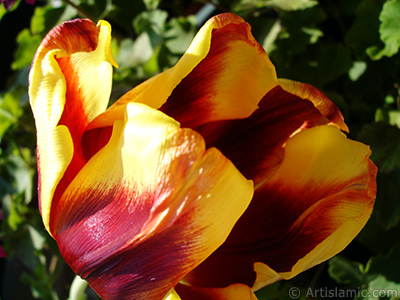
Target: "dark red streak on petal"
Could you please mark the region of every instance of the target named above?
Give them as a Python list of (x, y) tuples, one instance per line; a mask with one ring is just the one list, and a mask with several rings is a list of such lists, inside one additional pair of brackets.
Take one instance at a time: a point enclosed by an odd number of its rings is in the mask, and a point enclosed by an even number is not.
[(85, 131), (82, 137), (82, 149), (84, 157), (87, 161), (108, 143), (111, 137), (113, 128), (110, 126), (104, 127), (97, 128), (87, 131)]
[[(191, 282), (201, 286), (223, 287), (236, 282), (240, 282), (252, 286), (255, 279), (253, 268), (254, 262), (263, 262), (278, 272), (289, 272), (296, 262), (309, 253), (319, 244), (334, 232), (346, 219), (335, 214), (335, 208), (345, 205), (349, 202), (362, 203), (369, 198), (366, 190), (362, 192), (350, 189), (344, 190), (355, 182), (368, 181), (368, 173), (362, 178), (356, 178), (350, 182), (334, 185), (317, 185), (311, 183), (300, 188), (287, 185), (267, 185), (257, 190), (249, 207), (235, 226), (225, 243), (204, 262), (192, 272), (192, 277), (188, 277)], [(316, 208), (306, 215), (302, 215), (305, 211), (320, 200)], [(373, 205), (373, 201), (366, 205)]]
[(87, 19), (76, 19), (71, 21), (67, 21), (56, 27), (51, 31), (47, 34), (42, 43), (43, 46), (46, 51), (50, 51), (56, 49), (61, 49), (65, 51), (69, 54), (82, 51), (93, 51), (97, 46), (97, 38), (99, 33), (98, 29), (93, 22)]
[(166, 231), (158, 233), (143, 243), (131, 249), (112, 255), (106, 263), (99, 266), (86, 279), (99, 295), (105, 299), (112, 299), (117, 298), (122, 300), (135, 299), (162, 299), (165, 294), (174, 286), (178, 283), (180, 278), (184, 276), (187, 269), (191, 269), (191, 262), (187, 258), (188, 253), (196, 251), (195, 245), (191, 244), (191, 238), (182, 228), (187, 228), (189, 223), (184, 218), (182, 218)]
[(85, 278), (103, 299), (161, 299), (192, 267), (193, 261), (187, 259), (189, 252), (196, 253), (195, 245), (191, 243), (199, 233), (199, 228), (191, 228), (191, 214), (196, 212), (187, 213), (179, 217), (172, 226), (168, 226), (164, 231), (150, 232), (144, 236), (145, 240), (140, 239), (135, 242), (128, 242), (143, 230), (143, 226), (149, 218), (153, 206), (154, 194), (146, 193), (139, 195), (135, 194), (135, 189), (130, 185), (120, 183), (119, 187), (105, 194), (101, 190), (84, 192), (79, 191), (82, 201), (75, 201), (76, 206), (68, 211), (68, 206), (58, 212), (58, 220), (55, 237), (59, 246), (62, 256), (75, 272)]
[[(109, 256), (124, 249), (128, 241), (139, 234), (148, 218), (154, 201), (154, 195), (147, 193), (138, 194), (132, 186), (122, 182), (115, 182), (115, 188), (104, 192), (100, 186), (96, 189), (79, 190), (69, 196), (72, 200), (63, 199), (65, 204), (54, 212), (56, 222), (54, 226), (55, 236), (62, 254), (67, 263), (71, 266), (76, 273), (85, 276), (93, 271), (100, 264), (107, 260)], [(72, 201), (74, 205), (66, 203)]]
[(189, 75), (182, 80), (180, 84), (176, 87), (167, 101), (160, 109), (163, 112), (180, 122), (182, 127), (194, 128), (206, 123), (212, 119), (215, 109), (214, 96), (218, 88), (218, 82), (221, 72), (229, 68), (225, 57), (235, 50), (228, 46), (234, 41), (241, 41), (251, 44), (247, 37), (248, 31), (246, 22), (239, 24), (229, 24), (220, 29), (213, 29), (210, 49), (205, 59), (200, 62)]
[(344, 122), (343, 116), (341, 112), (337, 106), (320, 90), (309, 84), (303, 83), (301, 86), (301, 93), (304, 99), (309, 99), (315, 103), (316, 107), (320, 110), (323, 115), (334, 123), (340, 126), (341, 130), (348, 132), (347, 126)]
[(300, 128), (305, 128), (327, 123), (330, 121), (323, 117), (310, 101), (304, 100), (292, 94), (285, 91), (278, 86), (265, 95), (259, 104), (259, 108), (248, 118), (240, 120), (212, 122), (194, 129), (200, 132), (205, 139), (208, 147), (216, 147), (226, 156), (230, 159), (246, 178), (254, 180), (256, 186), (261, 181), (265, 181), (272, 172), (275, 167), (281, 162), (283, 151), (282, 146), (290, 136), (294, 132)]

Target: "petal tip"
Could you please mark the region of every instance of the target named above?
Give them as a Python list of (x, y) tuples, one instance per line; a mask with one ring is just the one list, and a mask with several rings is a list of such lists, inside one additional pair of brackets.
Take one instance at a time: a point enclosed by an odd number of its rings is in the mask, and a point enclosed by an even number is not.
[(97, 24), (97, 28), (99, 29), (99, 48), (104, 47), (104, 55), (105, 55), (104, 59), (116, 68), (118, 68), (119, 67), (112, 53), (111, 48), (111, 26), (107, 21), (103, 20), (99, 20)]

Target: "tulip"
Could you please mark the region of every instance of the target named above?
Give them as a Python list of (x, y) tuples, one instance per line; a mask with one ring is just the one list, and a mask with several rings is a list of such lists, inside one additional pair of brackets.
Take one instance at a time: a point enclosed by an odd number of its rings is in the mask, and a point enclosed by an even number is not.
[(118, 66), (111, 53), (111, 27), (105, 20), (96, 25), (85, 19), (67, 21), (53, 29), (45, 38), (37, 51), (30, 72), (30, 101), (36, 122), (39, 187), (39, 207), (46, 230), (56, 240), (62, 256), (76, 274), (82, 277), (104, 299), (257, 299), (253, 292), (280, 279), (288, 279), (330, 258), (345, 248), (363, 228), (372, 212), (376, 191), (376, 166), (369, 160), (370, 148), (364, 144), (347, 139), (345, 133), (348, 129), (338, 108), (320, 91), (310, 85), (278, 78), (268, 55), (252, 36), (249, 25), (238, 16), (228, 13), (213, 17), (201, 29), (186, 52), (175, 66), (151, 78), (128, 92), (107, 109), (112, 83), (112, 68)]

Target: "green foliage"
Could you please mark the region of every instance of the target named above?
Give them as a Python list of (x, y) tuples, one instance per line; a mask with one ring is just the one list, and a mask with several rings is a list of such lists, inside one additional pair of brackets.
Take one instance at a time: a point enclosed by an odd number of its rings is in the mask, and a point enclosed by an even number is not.
[(5, 8), (4, 4), (1, 3), (0, 6), (0, 22), (2, 18), (7, 12), (8, 12), (12, 11), (18, 8), (18, 6), (21, 0), (19, 0), (15, 2), (8, 10)]
[[(0, 243), (7, 252), (6, 267), (1, 269), (4, 289), (0, 297), (4, 299), (96, 299), (76, 279), (70, 291), (74, 275), (64, 263), (52, 238), (45, 232), (38, 212), (36, 186), (35, 127), (28, 103), (28, 70), (37, 47), (48, 31), (63, 21), (79, 17), (91, 18), (94, 22), (104, 18), (111, 23), (113, 30), (112, 50), (120, 67), (114, 71), (113, 100), (148, 78), (172, 66), (186, 50), (198, 29), (212, 14), (229, 11), (244, 17), (252, 26), (254, 35), (267, 51), (277, 70), (278, 76), (310, 83), (321, 89), (340, 107), (350, 128), (350, 136), (371, 146), (373, 162), (379, 167), (377, 197), (374, 211), (368, 224), (354, 242), (339, 256), (290, 280), (276, 283), (257, 292), (259, 299), (290, 299), (291, 288), (299, 288), (299, 299), (324, 299), (324, 294), (309, 293), (325, 287), (355, 290), (357, 299), (395, 299), (388, 291), (400, 291), (399, 269), (400, 251), (399, 243), (400, 229), (400, 55), (400, 0), (323, 0), (217, 0), (213, 1), (153, 0), (89, 0), (37, 1), (29, 16), (30, 24), (13, 37), (17, 46), (13, 51), (14, 58), (4, 70), (6, 89), (0, 92), (0, 190), (1, 210), (5, 218), (0, 221)], [(8, 17), (18, 19), (28, 6), (24, 1), (17, 1), (9, 12), (0, 4), (0, 23), (6, 22)]]
[(366, 266), (346, 259), (339, 255), (329, 261), (329, 275), (339, 283), (344, 285), (349, 288), (359, 287), (358, 294), (355, 299), (391, 299), (398, 298), (400, 294), (400, 266), (398, 258), (400, 254), (400, 244), (396, 244), (388, 254), (379, 254), (373, 257), (367, 262)]
[(348, 46), (354, 51), (355, 56), (361, 59), (364, 59), (367, 53), (366, 50), (370, 47), (374, 47), (374, 45), (380, 45), (379, 28), (379, 13), (382, 7), (383, 1), (381, 0), (363, 0), (356, 9), (354, 13), (355, 19), (352, 25), (349, 29), (345, 35), (345, 41)]
[(378, 50), (375, 48), (371, 48), (369, 53), (372, 59), (379, 59), (383, 56), (387, 56), (390, 57), (397, 53), (400, 45), (400, 0), (390, 0), (385, 3), (379, 16), (379, 19), (381, 22), (379, 30), (381, 40), (385, 45), (384, 49)]
[(34, 50), (40, 45), (41, 39), (39, 36), (31, 35), (28, 29), (24, 29), (17, 37), (17, 42), (19, 45), (18, 49), (15, 54), (15, 59), (12, 65), (12, 69), (16, 70), (20, 69), (24, 67), (29, 66), (36, 51)]
[(22, 93), (16, 92), (10, 92), (3, 95), (0, 99), (0, 141), (5, 133), (9, 127), (13, 125), (17, 125), (19, 117), (21, 116), (22, 112), (18, 104), (18, 100)]
[(341, 284), (360, 286), (365, 282), (365, 277), (364, 270), (363, 266), (359, 263), (351, 261), (340, 255), (339, 255), (329, 260), (329, 267), (328, 271), (331, 277), (337, 282)]

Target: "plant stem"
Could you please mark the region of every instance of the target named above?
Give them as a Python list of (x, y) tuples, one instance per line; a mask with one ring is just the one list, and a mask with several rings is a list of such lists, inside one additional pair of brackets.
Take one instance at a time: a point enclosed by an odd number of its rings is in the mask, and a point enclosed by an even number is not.
[(82, 17), (87, 18), (93, 21), (96, 21), (94, 17), (89, 13), (85, 11), (85, 10), (71, 2), (70, 0), (63, 0), (65, 3), (71, 6), (77, 10), (78, 12)]

